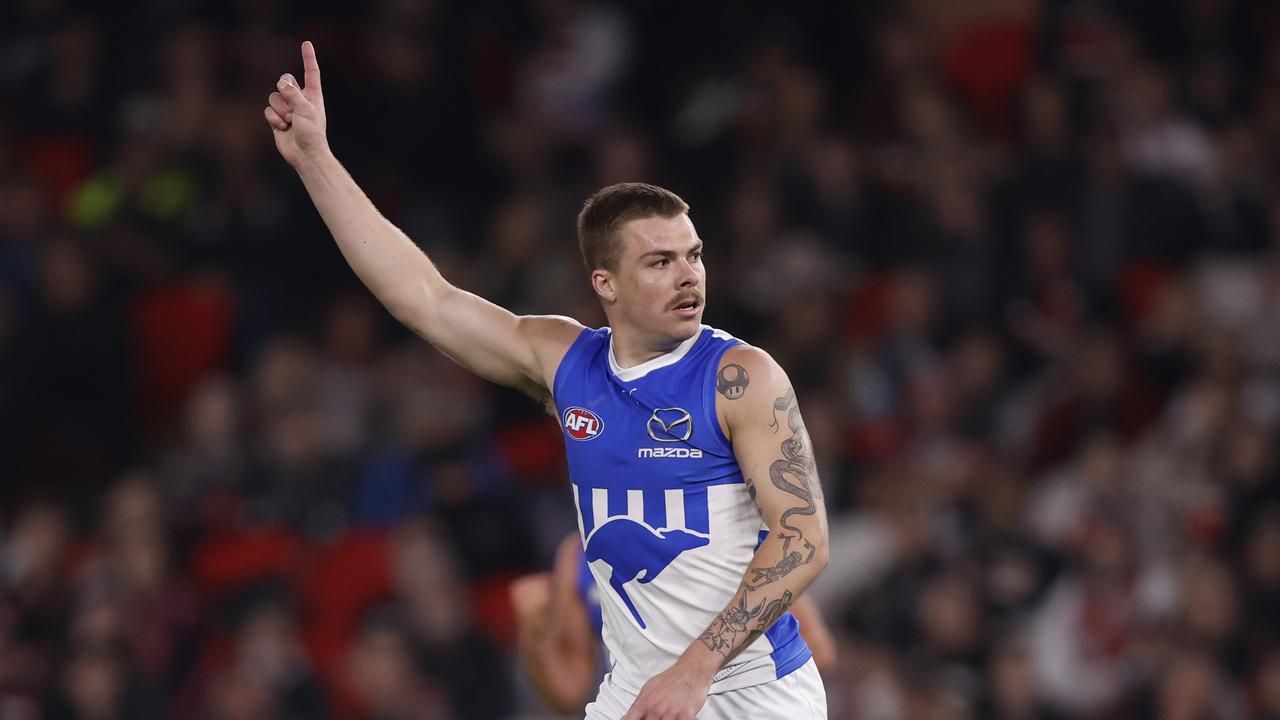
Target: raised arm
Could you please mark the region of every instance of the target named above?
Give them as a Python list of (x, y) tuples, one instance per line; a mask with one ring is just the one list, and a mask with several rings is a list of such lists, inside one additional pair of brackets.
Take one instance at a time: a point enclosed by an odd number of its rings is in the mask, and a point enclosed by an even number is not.
[(701, 707), (716, 672), (772, 626), (791, 606), (828, 563), (828, 527), (822, 492), (814, 463), (812, 446), (787, 375), (766, 352), (749, 346), (737, 346), (724, 353), (719, 376), (733, 380), (725, 384), (716, 404), (751, 496), (770, 531), (748, 566), (738, 589), (721, 613), (671, 668), (648, 681), (625, 718), (693, 718)]
[(541, 399), (547, 399), (557, 364), (582, 328), (572, 319), (556, 316), (519, 316), (447, 282), (429, 259), (409, 238), (382, 216), (330, 150), (326, 134), (326, 118), (319, 67), (313, 46), (308, 40), (302, 46), (305, 85), (299, 86), (292, 74), (282, 74), (264, 112), (281, 155), (295, 169), (344, 256), (359, 278), (399, 321), (465, 367), (490, 380), (522, 390)]

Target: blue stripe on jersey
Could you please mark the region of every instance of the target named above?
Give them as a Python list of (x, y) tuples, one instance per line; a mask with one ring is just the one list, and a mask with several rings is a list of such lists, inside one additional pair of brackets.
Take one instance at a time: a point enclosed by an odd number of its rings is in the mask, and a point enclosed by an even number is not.
[(628, 497), (626, 492), (610, 492), (607, 497), (608, 517), (610, 518), (628, 515)]
[(665, 493), (662, 489), (655, 489), (649, 488), (643, 490), (643, 516), (645, 523), (656, 529), (662, 529), (667, 527), (667, 513)]
[(684, 528), (707, 535), (710, 531), (709, 512), (706, 486), (690, 487), (684, 490), (684, 499), (685, 517)]
[(813, 655), (799, 632), (799, 623), (793, 614), (788, 612), (764, 633), (774, 649), (770, 656), (774, 663), (777, 678), (784, 677), (805, 664)]

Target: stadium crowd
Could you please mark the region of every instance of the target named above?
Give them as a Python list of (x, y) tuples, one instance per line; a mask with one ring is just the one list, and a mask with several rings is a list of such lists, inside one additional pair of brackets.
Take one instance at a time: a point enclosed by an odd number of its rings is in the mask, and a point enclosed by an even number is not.
[(381, 210), (426, 250), (453, 282), (514, 310), (603, 322), (574, 243), (573, 218), (591, 190), (626, 179), (659, 183), (683, 195), (708, 250), (709, 322), (769, 351), (789, 370), (809, 424), (832, 518), (831, 565), (811, 591), (838, 635), (840, 660), (825, 679), (832, 716), (878, 720), (953, 718), (1227, 720), (1280, 717), (1280, 3), (1269, 0), (1010, 0), (723, 4), (375, 0), (369, 3), (18, 0), (0, 6), (0, 719), (530, 718), (543, 712), (514, 663), (510, 580), (547, 565), (559, 539), (575, 528), (557, 424), (521, 395), (482, 383), (394, 324), (349, 272), (294, 175), (276, 155), (260, 111), (280, 72), (297, 72), (298, 41), (313, 39), (325, 70), (331, 144)]

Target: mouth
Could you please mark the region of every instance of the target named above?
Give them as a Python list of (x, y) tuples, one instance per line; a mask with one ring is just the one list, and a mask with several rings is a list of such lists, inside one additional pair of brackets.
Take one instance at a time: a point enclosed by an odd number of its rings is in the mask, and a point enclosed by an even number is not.
[(681, 300), (671, 309), (675, 314), (683, 319), (691, 319), (696, 318), (702, 306), (702, 300), (698, 297), (692, 297)]

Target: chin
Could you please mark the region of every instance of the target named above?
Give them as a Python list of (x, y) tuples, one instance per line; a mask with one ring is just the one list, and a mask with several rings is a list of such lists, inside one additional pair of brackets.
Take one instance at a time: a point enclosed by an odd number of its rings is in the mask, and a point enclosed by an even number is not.
[(702, 323), (702, 313), (698, 313), (695, 317), (683, 318), (668, 314), (653, 319), (658, 321), (646, 323), (645, 331), (665, 344), (676, 345), (694, 336), (700, 332)]
[(673, 334), (681, 339), (686, 339), (695, 334), (700, 330), (702, 323), (702, 314), (701, 313), (691, 318), (678, 318), (668, 326), (672, 330)]

